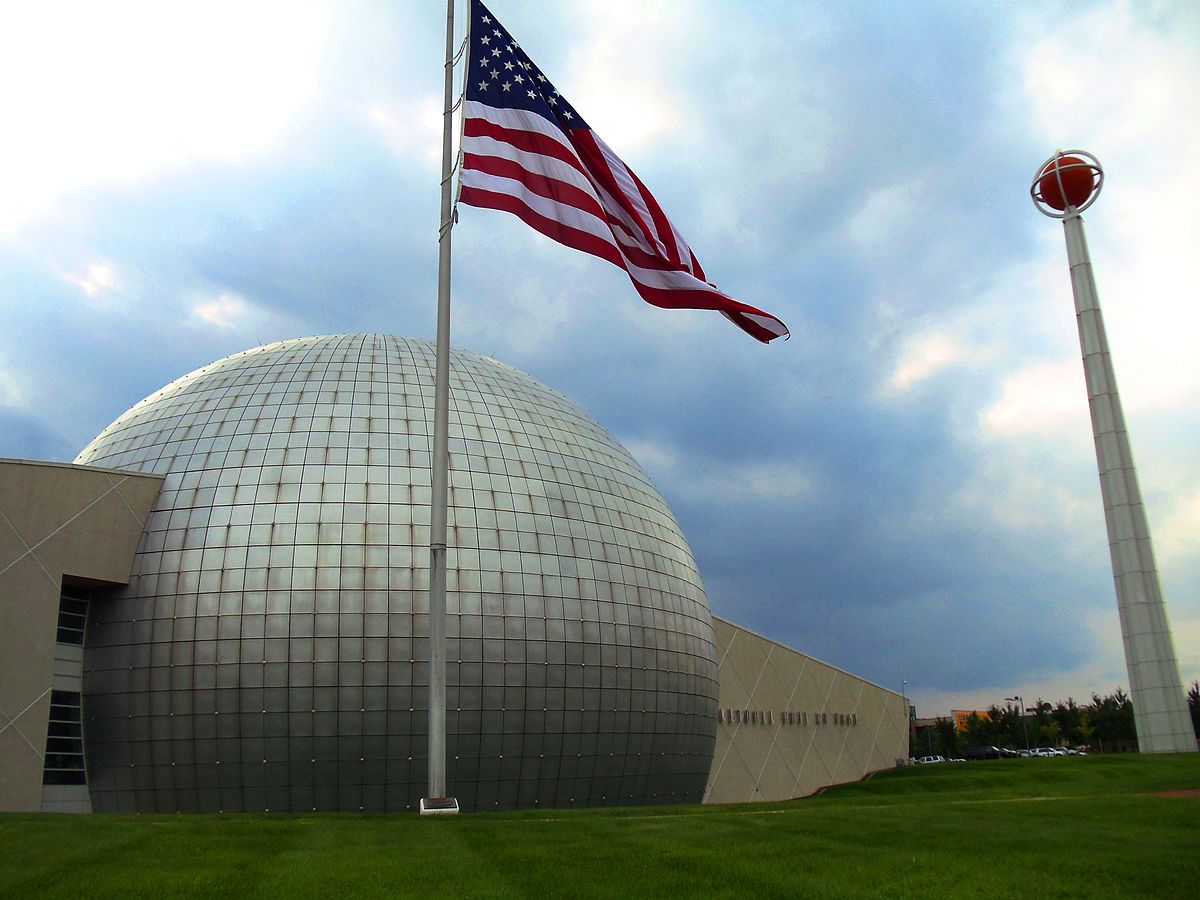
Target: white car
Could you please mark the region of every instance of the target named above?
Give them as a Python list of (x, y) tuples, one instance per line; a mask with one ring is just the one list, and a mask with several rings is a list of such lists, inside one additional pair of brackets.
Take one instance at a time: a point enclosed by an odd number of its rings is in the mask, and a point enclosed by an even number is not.
[(916, 760), (916, 764), (932, 764), (941, 763), (946, 761), (944, 757), (938, 755), (922, 756)]

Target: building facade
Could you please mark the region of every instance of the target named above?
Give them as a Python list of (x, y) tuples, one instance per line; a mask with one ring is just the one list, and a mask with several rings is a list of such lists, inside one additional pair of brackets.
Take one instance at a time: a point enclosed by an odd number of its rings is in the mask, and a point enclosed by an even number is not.
[[(22, 640), (45, 674), (0, 696), (0, 808), (125, 811), (402, 810), (415, 808), (425, 789), (429, 458), (434, 352), (427, 342), (377, 335), (341, 335), (280, 342), (235, 355), (189, 374), (139, 403), (96, 438), (71, 466), (6, 462), (0, 508), (18, 538), (0, 546), (0, 614), (23, 625), (0, 631), (0, 641)], [(455, 352), (452, 364), (448, 666), (448, 782), (466, 810), (785, 798), (835, 780), (851, 780), (902, 753), (861, 749), (867, 719), (878, 736), (887, 692), (808, 660), (790, 697), (748, 688), (746, 666), (760, 644), (785, 682), (802, 656), (712, 618), (692, 554), (665, 502), (632, 457), (581, 409), (522, 373), (474, 354)], [(105, 559), (107, 568), (42, 558), (52, 542), (31, 525), (52, 485), (70, 479), (108, 488), (111, 501), (72, 496), (56, 516), (82, 529), (72, 552)], [(82, 528), (107, 505), (119, 506), (127, 522)], [(756, 704), (770, 706), (765, 722), (730, 722), (735, 707), (754, 721)], [(763, 757), (751, 796), (734, 758), (753, 769)], [(788, 748), (807, 733), (813, 728), (803, 759)], [(50, 762), (70, 762), (77, 774), (56, 776)], [(897, 729), (903, 731), (903, 702), (892, 694)], [(786, 726), (763, 753), (761, 735)], [(38, 593), (26, 587), (34, 569), (42, 569)], [(64, 651), (61, 637), (84, 640)]]

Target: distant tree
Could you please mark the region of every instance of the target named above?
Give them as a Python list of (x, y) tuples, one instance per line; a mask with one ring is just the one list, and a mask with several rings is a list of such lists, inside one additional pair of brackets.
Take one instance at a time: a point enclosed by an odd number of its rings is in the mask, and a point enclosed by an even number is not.
[(974, 713), (968, 718), (965, 730), (962, 734), (963, 743), (967, 746), (986, 746), (994, 744), (996, 740), (997, 724), (995, 714), (999, 712), (995, 706), (989, 708), (987, 719)]
[(1072, 698), (1068, 698), (1066, 703), (1059, 702), (1050, 712), (1051, 718), (1058, 724), (1061, 736), (1069, 746), (1077, 746), (1089, 743), (1091, 730), (1086, 706), (1081, 708)]
[(957, 757), (961, 755), (961, 746), (954, 719), (942, 717), (935, 720), (932, 725), (914, 729), (910, 743), (910, 751), (913, 758), (928, 755), (940, 755), (946, 757)]
[(1091, 746), (1094, 728), (1091, 722), (1092, 718), (1092, 714), (1089, 707), (1081, 707), (1078, 714), (1077, 729), (1080, 739), (1079, 745)]
[(957, 730), (955, 721), (951, 718), (938, 718), (934, 726), (934, 743), (937, 748), (934, 753), (948, 757), (961, 757), (960, 735)]
[(1038, 726), (1038, 740), (1039, 746), (1045, 746), (1054, 747), (1059, 746), (1062, 732), (1061, 725), (1056, 721), (1051, 719), (1045, 723)]
[(1113, 693), (1102, 698), (1093, 693), (1090, 714), (1093, 731), (1094, 740), (1104, 752), (1128, 752), (1137, 750), (1137, 737), (1132, 704), (1129, 697), (1120, 687)]
[[(1028, 727), (1030, 745), (1040, 746), (1064, 743), (1069, 746), (1089, 746), (1102, 752), (1137, 752), (1138, 746), (1132, 700), (1119, 686), (1114, 692), (1103, 697), (1093, 692), (1091, 704), (1081, 706), (1072, 698), (1053, 704), (1040, 698), (1026, 711), (1009, 702), (1004, 707), (988, 706), (986, 716), (971, 714), (963, 732), (957, 732), (953, 719), (939, 718), (932, 725), (913, 732), (910, 747), (913, 757), (931, 754), (952, 757), (961, 756), (967, 746), (1025, 747), (1025, 728)], [(1200, 679), (1188, 688), (1187, 699), (1193, 728), (1200, 739)]]
[(1024, 712), (1017, 704), (1007, 703), (1002, 710), (997, 710), (997, 735), (1000, 745), (1007, 748), (1026, 747), (1026, 730), (1024, 722)]
[(1025, 743), (1022, 712), (1015, 704), (1009, 703), (1002, 707), (993, 705), (988, 707), (985, 716), (972, 714), (967, 721), (965, 731), (961, 733), (961, 747), (979, 746), (995, 746), (1007, 748), (1025, 747)]
[(1194, 732), (1200, 738), (1200, 679), (1193, 682), (1188, 691), (1187, 696), (1188, 704)]

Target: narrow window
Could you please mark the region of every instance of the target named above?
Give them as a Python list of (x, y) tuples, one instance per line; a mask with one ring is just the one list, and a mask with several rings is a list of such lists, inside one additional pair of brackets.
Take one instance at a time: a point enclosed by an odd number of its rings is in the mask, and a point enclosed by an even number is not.
[(86, 781), (83, 753), (81, 707), (81, 695), (77, 692), (52, 690), (46, 749), (43, 783), (54, 785), (85, 785)]
[(90, 591), (75, 585), (63, 584), (61, 589), (56, 642), (79, 646), (83, 646)]

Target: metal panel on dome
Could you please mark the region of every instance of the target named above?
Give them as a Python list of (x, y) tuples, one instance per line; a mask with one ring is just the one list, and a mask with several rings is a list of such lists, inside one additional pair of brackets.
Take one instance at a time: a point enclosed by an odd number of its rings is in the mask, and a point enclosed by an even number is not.
[[(166, 479), (139, 546), (130, 587), (95, 597), (84, 658), (85, 730), (93, 803), (97, 810), (414, 810), (425, 788), (428, 541), (434, 349), (428, 342), (378, 334), (302, 338), (256, 348), (196, 370), (139, 403), (96, 438), (76, 461), (162, 474)], [(666, 504), (631, 456), (585, 412), (522, 372), (458, 350), (451, 361), (448, 782), (464, 809), (699, 801), (704, 793), (716, 735), (717, 675), (712, 617), (691, 552)]]

